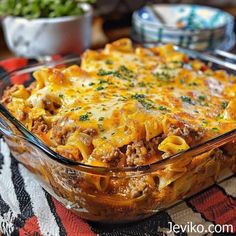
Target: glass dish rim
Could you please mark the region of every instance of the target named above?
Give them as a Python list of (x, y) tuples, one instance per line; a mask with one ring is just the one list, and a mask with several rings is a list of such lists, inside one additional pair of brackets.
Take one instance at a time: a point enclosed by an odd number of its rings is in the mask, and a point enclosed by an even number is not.
[[(236, 138), (236, 128), (215, 137), (204, 142), (194, 146), (186, 150), (149, 164), (139, 166), (111, 168), (112, 167), (103, 167), (90, 165), (79, 162), (76, 162), (64, 157), (52, 150), (49, 146), (44, 143), (31, 132), (25, 128), (25, 126), (18, 120), (0, 103), (0, 113), (13, 125), (20, 131), (21, 135), (16, 134), (11, 131), (8, 135), (3, 132), (2, 131), (3, 135), (20, 138), (23, 139), (39, 149), (41, 151), (45, 153), (47, 157), (61, 164), (69, 167), (74, 169), (97, 174), (108, 174), (110, 175), (121, 172), (130, 173), (152, 172), (159, 169), (163, 166), (167, 164), (171, 161), (179, 158), (185, 155), (190, 155), (194, 156), (202, 154), (205, 152), (210, 151), (213, 147), (218, 147), (232, 141)], [(73, 57), (68, 59), (65, 58), (57, 61), (51, 61), (43, 63), (37, 63), (31, 66), (27, 66), (10, 72), (5, 73), (0, 76), (0, 89), (5, 85), (4, 81), (9, 81), (10, 77), (18, 75), (21, 75), (35, 71), (36, 69), (59, 65), (71, 62), (80, 62), (80, 57)], [(226, 65), (224, 69), (229, 69)], [(196, 51), (190, 50), (194, 53)], [(5, 126), (4, 128), (9, 129)], [(186, 54), (186, 50), (184, 53)]]

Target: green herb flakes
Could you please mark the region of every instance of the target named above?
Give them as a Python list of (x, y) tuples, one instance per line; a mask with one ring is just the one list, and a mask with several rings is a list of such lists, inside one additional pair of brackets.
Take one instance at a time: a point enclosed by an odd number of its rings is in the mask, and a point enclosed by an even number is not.
[(103, 79), (100, 79), (99, 82), (99, 84), (107, 83), (107, 81)]
[(195, 104), (190, 97), (186, 96), (182, 96), (180, 97), (183, 102), (193, 105), (195, 105)]
[(103, 69), (99, 69), (98, 73), (96, 74), (99, 76), (104, 76), (111, 75), (115, 72), (111, 71), (106, 71)]
[(229, 102), (227, 101), (223, 101), (221, 104), (222, 109), (226, 109), (228, 105)]
[(109, 59), (108, 58), (105, 62), (105, 64), (110, 65), (114, 64), (113, 63), (113, 61)]
[(99, 88), (98, 86), (96, 90), (99, 91), (104, 89), (104, 87), (103, 86), (99, 86)]
[(206, 96), (204, 95), (200, 95), (199, 97), (198, 95), (198, 100), (201, 101), (205, 101), (206, 100)]
[(213, 127), (211, 130), (215, 132), (219, 131), (220, 130), (216, 127)]
[(158, 107), (158, 110), (163, 111), (169, 111), (169, 109), (161, 105), (161, 106)]
[(145, 87), (147, 85), (143, 82), (140, 82), (137, 84), (141, 87)]
[(140, 99), (142, 99), (146, 97), (144, 94), (134, 94), (136, 95), (132, 95), (131, 98), (139, 100)]
[(86, 114), (82, 115), (79, 117), (79, 121), (88, 121), (89, 119), (89, 115), (87, 112)]
[(143, 94), (136, 94), (131, 96), (132, 99), (136, 99), (144, 108), (148, 110), (152, 109), (156, 108), (155, 107), (149, 100), (145, 99), (147, 97)]

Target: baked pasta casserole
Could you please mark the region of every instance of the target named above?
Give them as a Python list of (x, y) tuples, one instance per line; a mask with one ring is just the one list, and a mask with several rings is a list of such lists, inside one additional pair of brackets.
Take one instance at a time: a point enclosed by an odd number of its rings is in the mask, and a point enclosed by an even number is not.
[[(121, 168), (147, 165), (165, 159), (174, 154), (179, 153), (231, 130), (236, 128), (236, 77), (228, 74), (222, 70), (215, 71), (201, 61), (189, 59), (187, 55), (175, 50), (172, 45), (167, 45), (150, 48), (133, 47), (129, 39), (121, 39), (105, 46), (101, 51), (88, 50), (83, 54), (80, 66), (75, 65), (65, 68), (46, 68), (36, 71), (33, 75), (36, 81), (28, 87), (21, 85), (15, 85), (5, 90), (2, 101), (9, 111), (33, 133), (52, 149), (66, 158), (89, 165), (110, 168)], [(70, 191), (79, 187), (89, 194), (97, 193), (105, 197), (113, 196), (115, 203), (104, 200), (86, 198), (83, 202), (77, 203), (92, 212), (97, 216), (109, 206), (113, 208), (109, 213), (104, 213), (106, 217), (125, 216), (132, 218), (135, 214), (144, 212), (149, 203), (155, 210), (160, 203), (165, 206), (189, 194), (197, 191), (197, 186), (203, 185), (208, 177), (215, 179), (221, 169), (227, 167), (235, 172), (235, 161), (236, 149), (233, 142), (220, 148), (214, 149), (195, 158), (183, 158), (151, 174), (145, 175), (132, 179), (121, 179), (82, 174), (83, 181), (73, 181), (66, 186), (59, 186), (55, 179), (64, 175), (57, 169), (44, 167), (44, 173), (50, 181), (58, 195), (72, 202), (77, 200)], [(197, 177), (196, 168), (205, 173), (202, 177)], [(137, 200), (145, 202), (146, 206), (136, 202)], [(75, 194), (79, 195), (78, 190)]]

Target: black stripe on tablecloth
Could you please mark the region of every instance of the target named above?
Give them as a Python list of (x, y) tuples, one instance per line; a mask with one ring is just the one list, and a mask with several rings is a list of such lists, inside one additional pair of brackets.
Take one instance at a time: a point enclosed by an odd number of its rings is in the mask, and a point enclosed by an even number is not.
[(0, 67), (0, 76), (1, 76), (6, 73), (6, 71), (1, 65)]
[[(1, 173), (2, 167), (4, 163), (4, 157), (2, 153), (0, 153), (0, 175)], [(1, 150), (0, 149), (0, 151), (1, 151)]]
[[(166, 235), (161, 231), (162, 227), (164, 229), (169, 229), (169, 225), (168, 222), (172, 222), (174, 225), (174, 223), (171, 218), (167, 212), (163, 211), (163, 212), (158, 213), (155, 215), (141, 221), (132, 223), (125, 224), (111, 225), (104, 225), (99, 223), (93, 222), (89, 222), (90, 228), (91, 226), (92, 231), (101, 236), (144, 236), (142, 235), (149, 236), (161, 236)], [(188, 234), (185, 233), (181, 233), (176, 235), (180, 236), (184, 236)]]
[(46, 198), (51, 211), (55, 218), (57, 225), (58, 223), (59, 228), (59, 232), (60, 236), (66, 236), (67, 234), (65, 229), (61, 221), (61, 220), (56, 211), (56, 208), (53, 202), (51, 195), (43, 189)]
[(0, 196), (0, 214), (2, 215), (10, 211), (10, 208), (6, 202), (2, 199), (1, 194)]
[(10, 165), (12, 173), (12, 180), (17, 199), (19, 203), (19, 207), (21, 212), (21, 217), (17, 217), (14, 222), (15, 226), (20, 227), (20, 228), (23, 227), (27, 219), (28, 219), (34, 215), (31, 202), (31, 199), (28, 193), (25, 189), (24, 182), (24, 180), (19, 171), (19, 168), (18, 163), (12, 155), (11, 153), (11, 165)]

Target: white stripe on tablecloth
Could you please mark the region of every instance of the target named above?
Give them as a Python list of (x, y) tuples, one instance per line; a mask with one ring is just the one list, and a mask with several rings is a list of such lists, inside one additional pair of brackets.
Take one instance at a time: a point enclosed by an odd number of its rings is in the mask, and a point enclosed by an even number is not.
[[(187, 225), (191, 221), (193, 225), (197, 225), (201, 224), (205, 226), (204, 227), (207, 231), (208, 226), (212, 223), (203, 219), (199, 213), (195, 212), (189, 207), (187, 205), (185, 202), (181, 202), (181, 203), (167, 210), (167, 211), (171, 217), (171, 218), (175, 224), (180, 225)], [(194, 236), (198, 235), (198, 236), (202, 235), (206, 235), (206, 234), (206, 232), (205, 232), (201, 234), (199, 233), (197, 234), (193, 232), (194, 233), (187, 232), (188, 236)], [(207, 234), (207, 235), (211, 235), (212, 234)]]
[(16, 217), (19, 213), (20, 215), (19, 201), (18, 203), (17, 197), (15, 193), (14, 186), (12, 182), (12, 172), (10, 168), (11, 162), (10, 152), (8, 147), (6, 143), (1, 139), (0, 142), (0, 150), (1, 152), (4, 156), (4, 164), (3, 164), (0, 176), (0, 191), (2, 199), (3, 199), (8, 206), (9, 206), (13, 213), (13, 217)]
[(40, 186), (34, 179), (33, 175), (27, 171), (25, 167), (21, 165), (19, 165), (19, 170), (21, 174), (24, 179), (25, 185), (25, 189), (28, 193), (30, 196), (34, 214), (37, 218), (42, 235), (47, 235), (58, 236), (59, 234), (59, 228), (54, 216), (52, 212), (51, 211), (46, 198), (43, 190)]
[(235, 186), (236, 180), (236, 176), (235, 176), (231, 178), (226, 180), (219, 184), (218, 185), (222, 187), (226, 192), (228, 194), (234, 197), (236, 197), (236, 184)]

